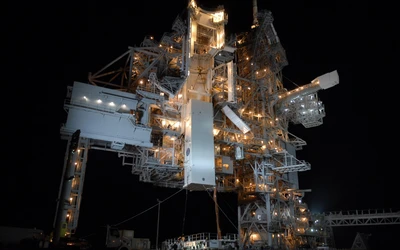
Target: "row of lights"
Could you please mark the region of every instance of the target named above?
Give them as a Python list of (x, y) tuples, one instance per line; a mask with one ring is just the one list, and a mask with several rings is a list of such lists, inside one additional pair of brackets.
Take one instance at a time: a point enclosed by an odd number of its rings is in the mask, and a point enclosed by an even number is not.
[[(100, 99), (98, 99), (97, 98), (96, 103), (100, 104), (104, 102)], [(116, 106), (116, 105), (115, 103), (111, 101), (111, 102), (108, 103), (109, 106)], [(123, 109), (127, 108), (126, 104), (123, 104), (122, 103), (121, 108), (125, 108)], [(85, 96), (83, 96), (83, 99), (87, 101), (91, 101)]]

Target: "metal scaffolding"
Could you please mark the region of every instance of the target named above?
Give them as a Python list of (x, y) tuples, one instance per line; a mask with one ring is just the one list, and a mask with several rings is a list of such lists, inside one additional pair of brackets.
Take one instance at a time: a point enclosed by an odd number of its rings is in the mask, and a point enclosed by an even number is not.
[[(324, 106), (318, 98), (317, 92), (338, 84), (339, 80), (336, 70), (316, 78), (308, 84), (289, 91), (283, 85), (282, 70), (288, 63), (285, 53), (273, 24), (272, 12), (253, 7), (255, 21), (250, 31), (238, 34), (231, 39), (225, 38), (224, 28), (228, 18), (222, 5), (211, 11), (201, 9), (193, 0), (188, 3), (186, 20), (180, 16), (175, 19), (171, 32), (164, 33), (159, 41), (152, 37), (145, 37), (139, 47), (132, 47), (96, 73), (90, 73), (88, 83), (74, 83), (74, 87), (69, 87), (65, 108), (68, 113), (67, 121), (60, 131), (67, 137), (80, 128), (85, 151), (89, 148), (116, 152), (122, 160), (122, 164), (131, 168), (132, 174), (138, 175), (140, 181), (164, 187), (206, 191), (215, 189), (219, 192), (234, 192), (238, 194), (238, 235), (236, 239), (240, 249), (251, 245), (255, 247), (265, 246), (292, 249), (304, 244), (317, 244), (331, 235), (326, 233), (331, 226), (399, 223), (398, 214), (362, 214), (352, 215), (332, 214), (321, 216), (326, 231), (313, 231), (312, 222), (314, 216), (302, 200), (307, 190), (300, 190), (297, 172), (311, 170), (310, 163), (296, 158), (296, 151), (301, 149), (307, 142), (289, 132), (289, 123), (302, 124), (307, 128), (322, 125), (325, 114)], [(66, 220), (68, 232), (73, 233), (78, 224)], [(201, 154), (211, 154), (214, 159), (206, 159)], [(80, 192), (70, 195), (79, 198)]]

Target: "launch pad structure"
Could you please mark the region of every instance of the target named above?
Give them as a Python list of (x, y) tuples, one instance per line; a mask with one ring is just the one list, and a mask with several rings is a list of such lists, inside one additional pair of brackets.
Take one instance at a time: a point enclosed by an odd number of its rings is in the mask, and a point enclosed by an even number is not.
[[(331, 227), (342, 225), (338, 216), (313, 215), (302, 199), (307, 191), (299, 189), (298, 172), (311, 170), (311, 164), (296, 157), (296, 152), (306, 145), (305, 141), (289, 132), (289, 124), (301, 124), (306, 128), (322, 125), (325, 114), (324, 105), (318, 96), (318, 92), (333, 87), (339, 83), (338, 71), (333, 71), (317, 77), (305, 85), (288, 91), (282, 84), (282, 70), (288, 64), (286, 55), (273, 24), (273, 14), (267, 10), (258, 10), (256, 0), (253, 0), (253, 26), (247, 31), (228, 39), (225, 35), (225, 26), (229, 18), (222, 5), (212, 10), (204, 10), (192, 0), (188, 2), (186, 14), (176, 18), (172, 26), (172, 31), (164, 33), (159, 41), (152, 37), (145, 37), (139, 47), (129, 47), (127, 51), (99, 71), (90, 75), (87, 83), (75, 82), (68, 89), (64, 107), (68, 114), (67, 119), (61, 130), (61, 137), (68, 141), (55, 224), (55, 238), (72, 236), (77, 228), (88, 154), (89, 149), (113, 151), (122, 159), (123, 165), (130, 166), (132, 174), (139, 176), (140, 181), (167, 188), (182, 188), (193, 191), (234, 192), (238, 194), (238, 233), (235, 239), (240, 249), (250, 245), (257, 247), (265, 246), (286, 249), (295, 249), (304, 244), (323, 247), (333, 244)], [(399, 223), (399, 213), (362, 214), (384, 218), (383, 223)], [(211, 249), (211, 243), (201, 245), (202, 241), (185, 241), (184, 249)], [(217, 232), (216, 245), (223, 237)], [(67, 231), (60, 236), (62, 226)]]

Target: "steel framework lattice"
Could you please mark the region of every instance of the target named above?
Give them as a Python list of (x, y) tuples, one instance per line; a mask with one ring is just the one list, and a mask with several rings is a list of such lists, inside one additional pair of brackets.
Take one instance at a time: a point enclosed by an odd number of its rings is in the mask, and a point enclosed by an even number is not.
[[(323, 216), (319, 219), (326, 222), (322, 230), (314, 228), (316, 220), (302, 199), (308, 190), (299, 190), (298, 172), (310, 170), (311, 166), (308, 162), (296, 158), (296, 151), (301, 149), (307, 142), (289, 132), (289, 123), (302, 124), (307, 128), (322, 125), (325, 114), (324, 107), (316, 92), (338, 84), (338, 75), (336, 71), (318, 77), (308, 84), (289, 91), (283, 87), (282, 70), (288, 64), (285, 52), (273, 25), (272, 12), (263, 10), (254, 12), (256, 20), (250, 31), (238, 34), (233, 39), (226, 39), (224, 28), (228, 18), (222, 5), (212, 11), (202, 9), (192, 0), (188, 5), (186, 14), (175, 19), (171, 32), (164, 33), (159, 41), (149, 35), (138, 47), (132, 47), (98, 72), (89, 75), (88, 83), (76, 83), (68, 88), (65, 108), (68, 113), (67, 121), (61, 129), (62, 137), (69, 140), (77, 129), (81, 132), (78, 152), (67, 149), (66, 165), (61, 187), (59, 207), (55, 225), (56, 229), (65, 224), (69, 235), (73, 234), (76, 228), (86, 160), (88, 149), (115, 151), (125, 165), (131, 167), (132, 174), (138, 175), (141, 181), (164, 187), (197, 190), (215, 190), (219, 192), (234, 192), (238, 194), (238, 240), (240, 249), (248, 245), (277, 247), (293, 249), (304, 244), (316, 245), (327, 242), (331, 235), (329, 228), (337, 225), (372, 222), (388, 223), (377, 215), (353, 219), (332, 215)], [(71, 155), (83, 160), (69, 161)], [(199, 152), (212, 158), (203, 157)]]

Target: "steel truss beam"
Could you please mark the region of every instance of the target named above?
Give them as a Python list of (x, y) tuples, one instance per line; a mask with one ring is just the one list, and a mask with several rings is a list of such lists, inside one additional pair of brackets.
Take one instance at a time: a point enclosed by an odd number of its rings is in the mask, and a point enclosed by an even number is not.
[(358, 210), (342, 212), (343, 211), (337, 212), (331, 212), (325, 215), (324, 219), (327, 226), (335, 227), (342, 226), (348, 226), (371, 225), (391, 225), (400, 224), (400, 211), (394, 212), (390, 210), (389, 211), (374, 209), (367, 210)]

